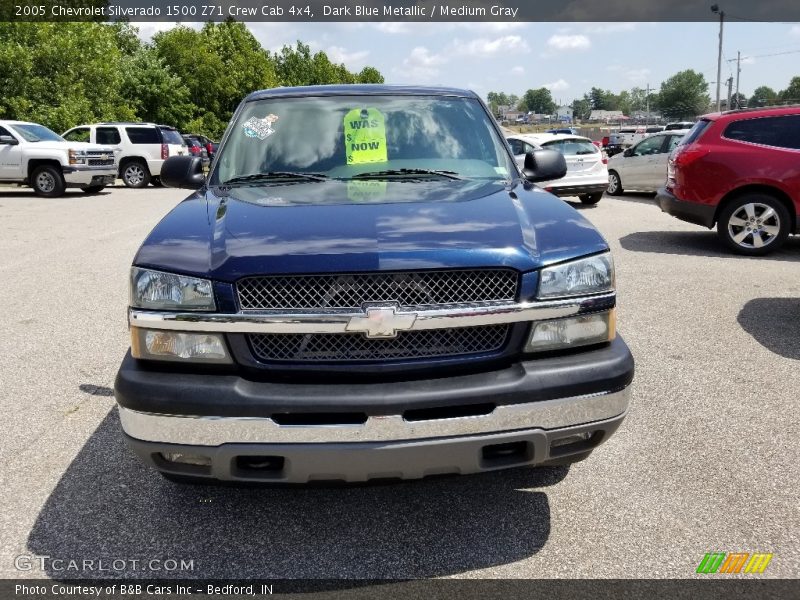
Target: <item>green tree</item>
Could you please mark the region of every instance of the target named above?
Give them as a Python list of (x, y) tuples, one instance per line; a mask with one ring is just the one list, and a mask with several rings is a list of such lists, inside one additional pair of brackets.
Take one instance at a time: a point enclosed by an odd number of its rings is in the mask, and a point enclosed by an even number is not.
[(528, 111), (539, 114), (551, 114), (556, 110), (556, 105), (549, 89), (543, 87), (536, 89), (530, 89), (526, 91), (521, 100), (521, 105)]
[(584, 120), (589, 118), (592, 109), (591, 105), (591, 101), (587, 93), (583, 98), (573, 100), (571, 107), (573, 111), (574, 118)]
[(778, 92), (767, 86), (760, 86), (754, 90), (753, 94), (750, 100), (751, 106), (766, 106), (774, 104), (778, 98)]
[(357, 79), (359, 83), (372, 84), (380, 84), (384, 83), (384, 78), (380, 72), (374, 67), (370, 66), (366, 66), (358, 73)]
[(118, 45), (117, 33), (121, 30), (103, 24), (74, 22), (46, 23), (0, 22), (0, 91), (0, 118), (33, 120), (60, 132), (78, 124), (109, 119), (130, 119), (135, 117), (135, 112), (121, 93), (124, 78), (120, 65), (124, 56)]
[(131, 56), (126, 58), (123, 63), (123, 77), (122, 93), (130, 101), (130, 105), (139, 120), (173, 125), (184, 131), (194, 115), (195, 107), (192, 102), (189, 90), (180, 78), (176, 76), (152, 48), (141, 47)]
[(794, 76), (790, 82), (788, 87), (780, 93), (780, 100), (784, 103), (800, 103), (800, 76)]
[(692, 118), (706, 111), (711, 101), (708, 92), (708, 85), (703, 75), (691, 69), (677, 73), (663, 82), (658, 93), (657, 102), (658, 107), (664, 116), (670, 119), (676, 119)]

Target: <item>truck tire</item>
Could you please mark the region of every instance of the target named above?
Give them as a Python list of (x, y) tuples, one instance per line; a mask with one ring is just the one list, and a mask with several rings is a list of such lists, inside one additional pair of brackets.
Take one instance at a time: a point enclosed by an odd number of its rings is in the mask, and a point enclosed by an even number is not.
[(780, 248), (788, 238), (790, 226), (790, 215), (783, 203), (771, 195), (762, 193), (748, 193), (736, 198), (725, 206), (718, 216), (717, 231), (722, 241), (733, 251), (747, 256), (761, 256)]
[(94, 185), (96, 186), (92, 186), (82, 187), (81, 189), (84, 193), (89, 194), (94, 194), (98, 193), (104, 189), (105, 189), (106, 185)]
[(607, 190), (607, 194), (614, 196), (620, 195), (624, 192), (622, 185), (621, 179), (616, 171), (609, 171), (609, 182)]
[(120, 176), (126, 186), (132, 188), (144, 188), (149, 184), (151, 177), (149, 170), (145, 162), (138, 159), (134, 159), (123, 164), (120, 170)]
[(56, 167), (49, 165), (43, 165), (35, 168), (31, 174), (30, 180), (30, 184), (37, 195), (44, 197), (58, 197), (63, 195), (65, 190), (65, 184), (62, 173)]
[(594, 205), (598, 203), (602, 199), (603, 193), (596, 193), (594, 194), (587, 194), (579, 196), (581, 203), (587, 205)]

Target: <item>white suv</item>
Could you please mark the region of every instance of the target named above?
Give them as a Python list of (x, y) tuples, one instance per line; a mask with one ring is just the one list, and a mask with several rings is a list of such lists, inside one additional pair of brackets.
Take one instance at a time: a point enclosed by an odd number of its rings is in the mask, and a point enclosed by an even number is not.
[(111, 122), (89, 125), (83, 125), (70, 129), (62, 135), (69, 141), (83, 141), (113, 146), (119, 168), (119, 176), (127, 187), (138, 188), (146, 187), (151, 182), (155, 185), (160, 185), (161, 168), (165, 160), (171, 156), (188, 154), (188, 149), (180, 133), (173, 127), (148, 123), (130, 123)]
[(607, 157), (589, 138), (568, 134), (545, 134), (525, 134), (508, 136), (507, 140), (518, 164), (523, 167), (526, 153), (542, 148), (560, 151), (564, 155), (567, 165), (567, 174), (562, 179), (536, 184), (557, 196), (577, 196), (583, 204), (595, 204), (600, 201), (608, 185)]

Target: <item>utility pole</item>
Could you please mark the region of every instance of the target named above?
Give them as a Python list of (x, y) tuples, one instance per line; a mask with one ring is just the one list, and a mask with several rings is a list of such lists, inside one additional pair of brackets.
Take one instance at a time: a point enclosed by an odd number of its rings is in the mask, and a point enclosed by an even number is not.
[(721, 99), (720, 95), (721, 87), (721, 77), (722, 55), (723, 39), (724, 17), (724, 11), (722, 11), (716, 3), (711, 8), (712, 13), (719, 14), (720, 23), (719, 34), (718, 63), (716, 87), (716, 109), (719, 113), (721, 109)]
[(741, 55), (740, 51), (737, 51), (737, 64), (736, 87), (736, 107), (741, 109), (740, 102), (739, 87), (741, 67)]
[(734, 79), (732, 75), (727, 81), (728, 88), (728, 92), (726, 110), (732, 110), (731, 106), (732, 92), (732, 88)]
[(649, 83), (647, 83), (646, 92), (646, 121), (645, 123), (646, 127), (649, 123), (650, 111), (650, 88)]

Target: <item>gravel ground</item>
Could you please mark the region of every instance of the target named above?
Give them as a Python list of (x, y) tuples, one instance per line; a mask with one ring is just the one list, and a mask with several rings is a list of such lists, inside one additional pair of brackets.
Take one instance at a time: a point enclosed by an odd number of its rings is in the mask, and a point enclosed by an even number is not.
[(619, 327), (638, 361), (632, 409), (619, 431), (588, 460), (569, 469), (523, 470), (460, 478), (368, 487), (265, 489), (177, 486), (144, 468), (123, 444), (110, 387), (128, 344), (125, 316), (127, 270), (138, 244), (160, 217), (185, 195), (177, 190), (115, 188), (92, 198), (74, 192), (61, 199), (40, 199), (26, 191), (0, 190), (0, 272), (5, 283), (0, 288), (2, 460), (4, 509), (0, 515), (0, 577), (109, 576), (99, 571), (15, 570), (15, 556), (33, 555), (67, 559), (125, 559), (125, 569), (114, 574), (161, 576), (140, 569), (150, 559), (193, 559), (192, 577), (407, 577), (526, 578), (553, 577), (691, 577), (703, 554), (710, 551), (773, 552), (765, 577), (797, 577), (800, 565), (799, 452), (798, 372), (800, 358), (800, 239), (792, 240), (782, 252), (758, 260), (727, 255), (712, 233), (663, 215), (648, 196), (603, 199), (598, 206), (580, 210), (603, 231), (614, 251), (618, 271)]

